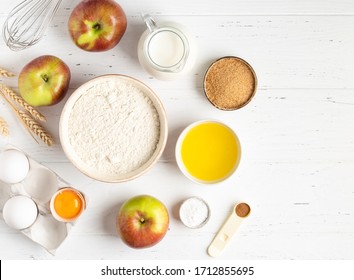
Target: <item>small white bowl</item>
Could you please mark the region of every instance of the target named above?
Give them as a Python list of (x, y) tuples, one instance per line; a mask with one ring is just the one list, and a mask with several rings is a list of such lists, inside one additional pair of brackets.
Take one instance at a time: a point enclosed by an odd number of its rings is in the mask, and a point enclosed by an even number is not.
[[(168, 135), (168, 130), (166, 114), (162, 103), (156, 94), (147, 86), (141, 82), (131, 77), (122, 75), (104, 75), (91, 80), (79, 87), (69, 98), (64, 107), (61, 115), (59, 127), (60, 139), (64, 152), (70, 161), (84, 174), (92, 178), (100, 181), (113, 183), (129, 181), (138, 177), (152, 168), (152, 167), (158, 160), (162, 154), (166, 144)], [(160, 133), (156, 148), (149, 159), (143, 164), (136, 169), (123, 174), (101, 174), (94, 168), (84, 163), (82, 159), (76, 154), (75, 150), (71, 144), (69, 138), (69, 121), (70, 115), (75, 104), (88, 90), (96, 85), (105, 83), (127, 83), (143, 92), (151, 101), (158, 113), (160, 125)], [(125, 135), (121, 135), (121, 137), (125, 137)], [(87, 117), (90, 118), (89, 114)]]
[[(187, 178), (194, 182), (202, 184), (214, 184), (219, 183), (229, 178), (236, 170), (239, 164), (241, 157), (241, 146), (238, 137), (234, 131), (230, 127), (223, 123), (218, 121), (212, 120), (203, 120), (192, 123), (183, 130), (178, 139), (176, 145), (175, 151), (175, 155), (178, 167)], [(222, 178), (216, 180), (210, 181), (202, 180), (191, 175), (187, 169), (183, 161), (181, 153), (182, 144), (187, 134), (194, 128), (205, 123), (215, 123), (220, 125), (228, 129), (233, 135), (236, 142), (238, 152), (237, 156), (236, 161), (232, 169), (227, 175)]]
[(179, 211), (179, 215), (180, 219), (185, 226), (189, 228), (195, 229), (203, 227), (208, 221), (210, 217), (210, 209), (207, 203), (202, 199), (198, 197), (193, 196), (183, 201), (183, 202), (180, 207)]
[[(57, 220), (61, 222), (73, 222), (79, 218), (85, 210), (86, 208), (86, 200), (83, 194), (79, 191), (78, 190), (71, 187), (65, 187), (60, 189), (52, 196), (52, 197), (50, 201), (50, 209), (53, 217)], [(63, 217), (58, 214), (55, 208), (55, 201), (58, 195), (60, 195), (64, 192), (67, 192), (65, 191), (73, 192), (81, 202), (81, 208), (79, 212), (75, 216), (68, 218)], [(61, 206), (68, 206), (65, 204)], [(67, 200), (65, 203), (69, 203)]]

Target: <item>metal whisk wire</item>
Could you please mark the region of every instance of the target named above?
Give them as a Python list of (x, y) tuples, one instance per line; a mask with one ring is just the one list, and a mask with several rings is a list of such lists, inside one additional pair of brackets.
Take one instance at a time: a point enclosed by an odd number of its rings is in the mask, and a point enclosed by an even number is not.
[(12, 9), (3, 25), (3, 37), (6, 44), (11, 50), (18, 51), (27, 48), (37, 43), (44, 35), (45, 31), (49, 25), (59, 7), (62, 0), (24, 0)]

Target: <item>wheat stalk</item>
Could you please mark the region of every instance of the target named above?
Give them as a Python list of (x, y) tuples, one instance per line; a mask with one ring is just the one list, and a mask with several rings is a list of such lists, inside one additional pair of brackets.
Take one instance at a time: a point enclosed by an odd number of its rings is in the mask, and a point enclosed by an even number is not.
[(4, 136), (8, 136), (9, 134), (9, 130), (7, 122), (1, 117), (0, 118), (0, 134)]
[(34, 108), (26, 102), (23, 98), (18, 95), (10, 88), (0, 83), (0, 89), (3, 95), (5, 95), (15, 102), (17, 104), (27, 111), (29, 112), (29, 113), (34, 119), (39, 120), (45, 122), (46, 120), (45, 116), (44, 116)]
[(28, 128), (36, 135), (46, 144), (51, 147), (54, 143), (54, 138), (37, 122), (29, 115), (23, 111), (19, 109), (16, 108), (15, 111), (18, 116), (20, 119), (26, 126)]
[(37, 135), (43, 142), (49, 146), (52, 146), (54, 143), (54, 139), (38, 122), (25, 112), (20, 109), (16, 108), (8, 98), (3, 94), (3, 97), (15, 112), (17, 116), (33, 138), (38, 142), (34, 136), (33, 134)]
[(0, 76), (7, 77), (12, 77), (16, 76), (15, 74), (4, 69), (0, 68)]

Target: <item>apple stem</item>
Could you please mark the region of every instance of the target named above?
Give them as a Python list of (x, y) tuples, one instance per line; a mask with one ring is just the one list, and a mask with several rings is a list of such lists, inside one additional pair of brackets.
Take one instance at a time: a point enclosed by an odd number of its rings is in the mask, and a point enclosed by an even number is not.
[(141, 223), (144, 223), (145, 221), (144, 217), (143, 219), (142, 217), (140, 220)]
[(96, 30), (100, 30), (101, 26), (99, 23), (95, 23), (93, 26), (94, 29)]
[(42, 79), (46, 82), (48, 82), (49, 78), (48, 75), (44, 74), (43, 76), (42, 74)]

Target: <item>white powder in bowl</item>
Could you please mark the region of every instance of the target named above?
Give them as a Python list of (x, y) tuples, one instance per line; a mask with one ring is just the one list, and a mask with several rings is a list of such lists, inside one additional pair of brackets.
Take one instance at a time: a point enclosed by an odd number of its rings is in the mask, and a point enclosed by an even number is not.
[(180, 218), (184, 225), (191, 228), (198, 228), (202, 226), (208, 221), (210, 214), (209, 208), (205, 201), (197, 197), (191, 197), (183, 202), (180, 208), (179, 214)]
[(160, 124), (158, 112), (149, 97), (139, 88), (125, 80), (105, 80), (88, 88), (84, 94), (75, 102), (68, 120), (68, 134), (70, 143), (77, 156), (82, 162), (100, 175), (110, 177), (129, 173), (137, 169), (146, 163), (151, 157), (156, 149), (160, 135)]

